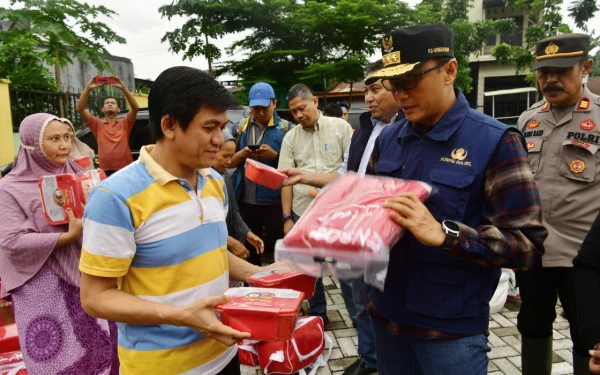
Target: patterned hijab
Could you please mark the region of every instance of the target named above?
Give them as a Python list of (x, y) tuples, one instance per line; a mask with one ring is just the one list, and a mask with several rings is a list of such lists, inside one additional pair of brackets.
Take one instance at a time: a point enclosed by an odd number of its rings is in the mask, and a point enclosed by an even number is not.
[(81, 241), (77, 241), (62, 248), (54, 249), (59, 236), (68, 230), (68, 225), (51, 226), (45, 219), (38, 189), (39, 177), (67, 173), (76, 174), (85, 170), (69, 158), (65, 164), (57, 165), (48, 158), (42, 147), (44, 134), (50, 121), (57, 120), (72, 126), (69, 121), (50, 114), (40, 113), (26, 117), (20, 125), (19, 132), (22, 144), (19, 149), (12, 170), (0, 180), (0, 275), (2, 282), (3, 294), (22, 285), (31, 278), (46, 264), (60, 277), (72, 285), (79, 286), (79, 273), (77, 268), (81, 247)]

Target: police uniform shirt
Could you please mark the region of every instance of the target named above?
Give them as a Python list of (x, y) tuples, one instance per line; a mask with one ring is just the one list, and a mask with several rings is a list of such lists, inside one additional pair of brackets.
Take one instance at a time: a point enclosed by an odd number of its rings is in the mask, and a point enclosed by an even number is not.
[(544, 100), (535, 104), (520, 116), (518, 124), (526, 139), (531, 168), (541, 196), (542, 204), (543, 224), (547, 227), (549, 234), (545, 244), (546, 252), (542, 259), (544, 267), (571, 267), (573, 259), (600, 209), (600, 125), (600, 97), (592, 93), (584, 86), (583, 94), (572, 110), (563, 117), (555, 116), (549, 103)]

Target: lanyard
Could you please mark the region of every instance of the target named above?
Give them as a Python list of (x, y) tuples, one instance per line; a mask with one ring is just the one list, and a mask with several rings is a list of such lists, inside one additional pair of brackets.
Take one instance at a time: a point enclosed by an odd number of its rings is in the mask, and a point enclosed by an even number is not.
[(251, 122), (249, 131), (252, 135), (252, 139), (253, 143), (251, 143), (252, 145), (259, 144), (261, 143), (265, 133), (268, 127), (268, 125), (265, 125), (259, 137), (258, 141), (256, 141), (256, 134), (253, 128), (254, 126), (258, 126), (252, 123)]

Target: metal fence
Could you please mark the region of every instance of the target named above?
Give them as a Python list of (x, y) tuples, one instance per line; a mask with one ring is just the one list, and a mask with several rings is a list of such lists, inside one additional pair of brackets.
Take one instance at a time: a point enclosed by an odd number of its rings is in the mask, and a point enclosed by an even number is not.
[[(34, 90), (18, 89), (10, 88), (10, 99), (12, 119), (13, 132), (18, 132), (20, 124), (25, 117), (32, 114), (45, 112), (69, 119), (77, 129), (85, 125), (76, 109), (80, 94)], [(105, 98), (101, 96), (90, 96), (87, 105), (87, 109), (95, 116), (102, 117), (101, 111)], [(116, 98), (120, 108), (125, 109), (126, 105), (125, 98)]]

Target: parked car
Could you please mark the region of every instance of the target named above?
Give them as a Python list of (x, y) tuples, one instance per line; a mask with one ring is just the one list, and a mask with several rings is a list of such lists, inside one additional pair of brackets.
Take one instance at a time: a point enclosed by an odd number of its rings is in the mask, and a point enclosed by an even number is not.
[[(138, 111), (135, 123), (129, 138), (129, 143), (134, 161), (138, 159), (141, 147), (150, 144), (154, 144), (154, 139), (149, 124), (149, 113), (147, 108), (142, 108)], [(98, 155), (98, 147), (96, 139), (88, 127), (84, 127), (77, 132), (76, 136), (94, 150), (95, 154)], [(229, 126), (237, 122), (249, 114), (249, 108), (241, 107), (237, 109), (229, 109), (227, 112), (228, 116)], [(0, 172), (1, 176), (5, 176), (12, 168), (13, 162), (0, 167)], [(118, 116), (119, 119), (125, 117), (128, 111), (122, 111)], [(96, 156), (95, 165), (98, 165), (98, 157)]]

